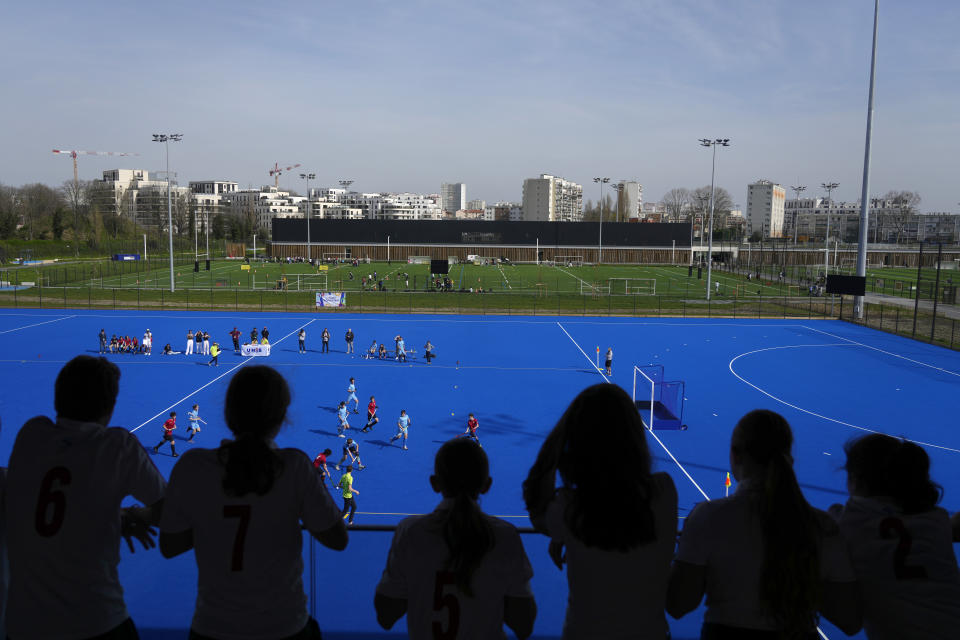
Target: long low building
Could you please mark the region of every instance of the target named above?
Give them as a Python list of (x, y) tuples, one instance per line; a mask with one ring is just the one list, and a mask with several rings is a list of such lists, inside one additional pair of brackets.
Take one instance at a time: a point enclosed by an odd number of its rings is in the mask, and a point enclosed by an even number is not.
[[(510, 259), (515, 262), (576, 259), (588, 263), (597, 262), (601, 239), (600, 224), (570, 222), (444, 221), (328, 220), (310, 220), (310, 256), (320, 259), (334, 255), (375, 260), (404, 259), (410, 256), (427, 256), (438, 259), (455, 256), (462, 261), (469, 255)], [(603, 263), (658, 263), (685, 262), (689, 259), (690, 223), (604, 223), (602, 230)], [(271, 255), (283, 258), (307, 256), (307, 228), (305, 219), (273, 219)]]

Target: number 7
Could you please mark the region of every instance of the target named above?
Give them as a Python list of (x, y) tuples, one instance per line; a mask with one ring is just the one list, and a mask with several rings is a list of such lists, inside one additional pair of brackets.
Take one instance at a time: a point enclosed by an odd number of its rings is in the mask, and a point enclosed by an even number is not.
[(249, 524), (251, 515), (251, 505), (225, 505), (223, 509), (223, 514), (225, 518), (239, 518), (239, 521), (234, 541), (232, 554), (231, 571), (242, 571), (245, 539)]

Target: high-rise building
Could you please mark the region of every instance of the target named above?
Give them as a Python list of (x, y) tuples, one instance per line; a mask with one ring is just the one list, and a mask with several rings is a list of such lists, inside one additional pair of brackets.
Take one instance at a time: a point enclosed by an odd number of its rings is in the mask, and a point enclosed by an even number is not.
[(762, 238), (782, 237), (784, 224), (784, 213), (786, 193), (784, 186), (762, 179), (748, 185), (747, 214), (748, 231), (751, 235), (759, 232)]
[(482, 210), (486, 208), (486, 202), (483, 200), (475, 199), (467, 202), (465, 209), (469, 210)]
[(634, 181), (620, 181), (616, 187), (617, 195), (617, 210), (619, 221), (634, 222), (639, 221), (640, 213), (642, 206), (642, 195), (643, 189), (642, 185)]
[(575, 222), (582, 221), (583, 214), (582, 203), (582, 188), (580, 184), (547, 174), (541, 174), (539, 178), (526, 179), (523, 184), (523, 221), (554, 221)]
[(466, 185), (463, 183), (441, 183), (441, 204), (442, 210), (446, 213), (455, 213), (456, 211), (466, 209)]

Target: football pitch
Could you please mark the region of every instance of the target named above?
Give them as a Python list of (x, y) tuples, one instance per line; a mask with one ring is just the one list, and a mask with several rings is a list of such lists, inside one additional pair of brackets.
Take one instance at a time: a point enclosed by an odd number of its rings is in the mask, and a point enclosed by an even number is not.
[[(277, 438), (279, 446), (298, 447), (312, 457), (328, 446), (338, 461), (343, 440), (337, 438), (335, 410), (353, 376), (363, 405), (376, 395), (382, 421), (369, 434), (354, 433), (366, 469), (355, 473), (359, 525), (394, 525), (405, 515), (431, 511), (438, 501), (428, 484), (434, 454), (442, 442), (462, 434), (469, 411), (479, 417), (481, 441), (491, 460), (492, 489), (481, 501), (485, 511), (528, 527), (520, 487), (543, 439), (575, 395), (586, 386), (606, 381), (633, 390), (633, 365), (662, 364), (666, 379), (685, 382), (684, 431), (647, 432), (656, 469), (668, 472), (677, 486), (681, 519), (699, 501), (723, 496), (730, 434), (739, 416), (756, 407), (770, 408), (784, 414), (794, 428), (796, 472), (809, 502), (821, 508), (846, 500), (843, 445), (851, 437), (873, 431), (905, 436), (923, 444), (931, 457), (933, 478), (945, 488), (943, 506), (952, 512), (960, 508), (960, 436), (952, 429), (960, 353), (839, 321), (797, 319), (775, 320), (436, 316), (108, 310), (4, 310), (0, 312), (3, 384), (0, 394), (0, 462), (6, 463), (18, 428), (34, 414), (53, 415), (53, 381), (62, 364), (79, 353), (97, 354), (97, 331), (140, 337), (148, 327), (154, 335), (154, 355), (108, 355), (122, 370), (121, 391), (112, 423), (133, 430), (147, 448), (157, 444), (163, 419), (171, 409), (183, 415), (195, 401), (208, 424), (190, 446), (177, 431), (177, 448), (214, 447), (230, 434), (222, 420), (224, 394), (232, 373), (249, 362), (272, 365), (287, 378), (294, 393), (288, 423)], [(353, 531), (348, 549), (338, 554), (304, 541), (305, 581), (313, 612), (328, 639), (396, 637), (406, 633), (403, 621), (388, 635), (377, 628), (372, 601), (390, 542), (389, 532)], [(191, 553), (165, 561), (156, 550), (131, 554), (122, 546), (120, 571), (130, 611), (144, 638), (181, 637), (189, 626), (196, 589), (196, 567)], [(540, 610), (534, 637), (559, 637), (567, 595), (565, 576), (548, 560), (546, 538), (530, 533), (522, 537), (535, 571), (533, 587)], [(207, 356), (159, 355), (164, 343), (181, 352), (188, 330), (206, 330), (226, 348), (218, 367), (206, 367)], [(236, 325), (246, 336), (253, 327), (270, 329), (272, 354), (265, 358), (243, 358), (233, 353), (228, 332)], [(391, 349), (398, 333), (415, 352), (408, 363), (359, 357), (374, 339)], [(674, 638), (697, 638), (703, 608), (670, 625)], [(411, 416), (409, 451), (390, 442), (401, 408)], [(596, 368), (596, 350), (614, 349), (613, 375), (608, 378)], [(153, 458), (166, 477), (175, 463), (166, 448)], [(428, 366), (420, 356), (427, 339), (436, 345), (438, 359)], [(582, 454), (603, 459), (603, 424), (597, 424), (597, 447)], [(355, 331), (357, 354), (346, 354), (343, 336), (348, 327)], [(320, 353), (320, 333), (326, 326), (333, 336), (329, 355)], [(306, 330), (308, 353), (297, 354), (296, 333)], [(501, 277), (496, 266), (477, 267), (480, 277)], [(823, 633), (833, 639), (846, 636), (826, 624)], [(364, 413), (351, 416), (351, 426), (359, 426)]]

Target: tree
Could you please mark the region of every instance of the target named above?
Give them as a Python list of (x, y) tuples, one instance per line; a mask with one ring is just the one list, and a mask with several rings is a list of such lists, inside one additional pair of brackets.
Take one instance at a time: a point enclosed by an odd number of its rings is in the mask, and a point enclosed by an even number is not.
[[(730, 212), (733, 207), (733, 202), (732, 198), (727, 190), (721, 187), (715, 187), (713, 196), (714, 202), (713, 230), (726, 228)], [(693, 190), (691, 197), (693, 203), (695, 203), (698, 213), (703, 216), (705, 227), (709, 222), (711, 187), (708, 185)]]
[(667, 192), (663, 197), (661, 202), (666, 212), (669, 221), (676, 222), (680, 220), (683, 215), (689, 213), (691, 204), (692, 196), (690, 191), (685, 188), (674, 188)]
[(883, 221), (885, 227), (892, 226), (895, 232), (895, 243), (900, 242), (907, 223), (918, 211), (921, 198), (918, 192), (905, 190), (901, 191), (890, 190), (881, 199), (887, 202), (878, 215), (880, 219), (878, 223)]

